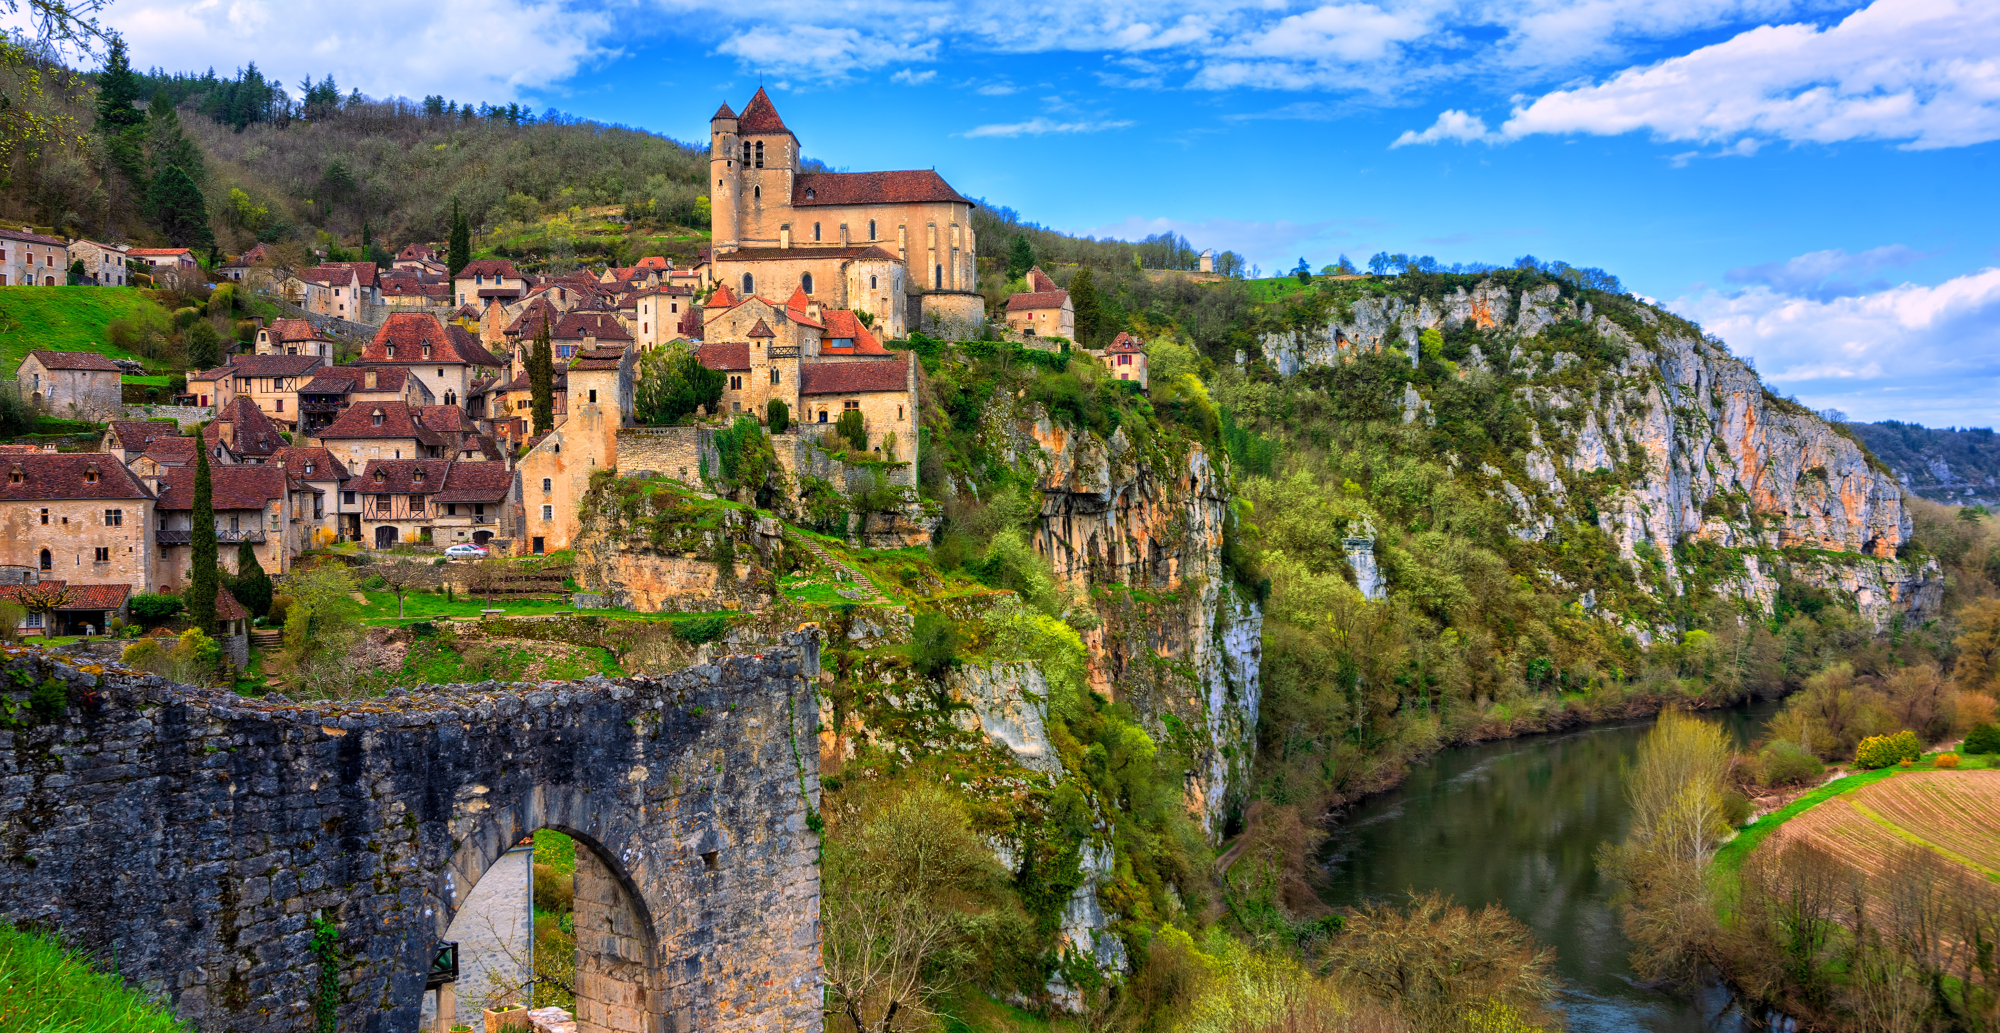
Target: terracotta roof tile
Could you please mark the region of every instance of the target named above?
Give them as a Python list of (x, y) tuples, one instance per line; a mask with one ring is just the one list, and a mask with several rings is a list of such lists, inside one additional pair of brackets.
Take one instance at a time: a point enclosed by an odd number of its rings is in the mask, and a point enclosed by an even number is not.
[(233, 356), (227, 368), (232, 375), (242, 377), (291, 377), (302, 376), (324, 365), (324, 361), (320, 356), (305, 354), (294, 355), (280, 354), (250, 354)]
[(247, 397), (239, 396), (222, 409), (204, 431), (204, 440), (212, 443), (220, 440), (219, 424), (228, 423), (234, 425), (229, 447), (236, 455), (258, 457), (269, 456), (284, 444), (277, 426)]
[(225, 587), (218, 585), (215, 612), (218, 621), (227, 621), (246, 620), (251, 616)]
[(948, 202), (974, 205), (972, 201), (960, 194), (933, 170), (905, 170), (859, 173), (802, 173), (794, 176), (793, 205), (800, 206)]
[(142, 453), (144, 457), (162, 466), (175, 466), (193, 464), (196, 460), (197, 439), (190, 437), (165, 437), (152, 440), (145, 448)]
[(704, 343), (696, 353), (698, 360), (707, 368), (720, 371), (737, 371), (750, 369), (748, 342), (722, 343)]
[(178, 425), (172, 422), (138, 421), (111, 421), (109, 428), (125, 451), (135, 453), (145, 451), (148, 445), (156, 439), (182, 437)]
[(908, 369), (906, 358), (861, 362), (836, 362), (810, 363), (803, 366), (800, 374), (802, 395), (826, 395), (902, 391), (907, 388)]
[[(441, 447), (447, 444), (437, 433), (413, 419), (413, 415), (420, 419), (421, 413), (413, 414), (410, 406), (402, 402), (380, 401), (353, 404), (341, 412), (330, 425), (320, 430), (316, 436), (324, 440), (377, 439), (410, 438), (429, 446)], [(374, 422), (376, 412), (383, 416), (379, 425)]]
[(372, 460), (358, 473), (348, 479), (343, 485), (343, 489), (382, 493), (412, 493), (429, 494), (444, 490), (446, 475), (452, 463), (448, 460), (405, 460)]
[(478, 461), (470, 462), (452, 462), (446, 476), (445, 487), (433, 499), (438, 502), (504, 502), (512, 489), (515, 472), (503, 463)]
[[(274, 464), (224, 465), (210, 467), (212, 505), (215, 510), (261, 510), (270, 502), (282, 497), (286, 488), (286, 474)], [(159, 483), (159, 498), (156, 508), (171, 511), (192, 510), (194, 481), (199, 470), (193, 466), (178, 466), (164, 470)]]
[(281, 318), (271, 321), (267, 328), (272, 339), (282, 342), (309, 340), (322, 340), (327, 339), (307, 320), (299, 318)]
[(1007, 305), (1007, 311), (1058, 309), (1068, 300), (1067, 292), (1062, 290), (1047, 292), (1025, 293), (1010, 295)]
[(64, 581), (43, 578), (34, 586), (16, 584), (0, 587), (0, 598), (19, 599), (30, 587), (51, 587), (65, 590), (70, 597), (65, 604), (57, 608), (58, 612), (91, 611), (107, 611), (121, 609), (132, 592), (129, 584), (107, 584), (71, 585)]
[(455, 324), (446, 325), (432, 315), (420, 313), (391, 313), (371, 341), (363, 348), (361, 359), (364, 364), (383, 364), (460, 363), (491, 366), (503, 365), (471, 335)]
[(283, 462), (287, 474), (313, 480), (344, 480), (350, 475), (344, 464), (326, 448), (288, 447), (279, 450), (271, 458), (272, 463)]
[(48, 369), (119, 373), (122, 369), (101, 354), (92, 352), (74, 352), (43, 350), (34, 350), (29, 353)]
[(760, 86), (738, 118), (739, 133), (744, 135), (757, 134), (792, 134), (783, 123), (764, 89)]
[(712, 118), (712, 121), (716, 119), (735, 119), (737, 116), (725, 101)]
[(748, 332), (747, 336), (751, 338), (775, 338), (775, 333), (761, 317)]
[(1106, 350), (1110, 352), (1136, 353), (1144, 351), (1144, 342), (1128, 333), (1121, 331)]
[(146, 498), (151, 494), (109, 453), (56, 453), (37, 452), (29, 454), (0, 454), (0, 501), (38, 501), (76, 499), (129, 499)]
[[(847, 310), (827, 310), (823, 313), (826, 325), (821, 347), (822, 354), (847, 355), (886, 355), (891, 354), (859, 319), (854, 312)], [(840, 340), (852, 340), (852, 346), (843, 347), (833, 343)]]
[(518, 279), (523, 275), (507, 260), (494, 259), (471, 261), (457, 273), (456, 279), (469, 279), (475, 276), (497, 276)]
[(715, 290), (703, 307), (707, 308), (732, 308), (739, 303), (727, 284), (718, 284)]

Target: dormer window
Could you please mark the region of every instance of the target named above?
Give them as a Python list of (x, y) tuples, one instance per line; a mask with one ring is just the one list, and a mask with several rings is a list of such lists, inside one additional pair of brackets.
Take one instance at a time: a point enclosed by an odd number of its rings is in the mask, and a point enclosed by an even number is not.
[(373, 479), (375, 483), (380, 484), (385, 481), (385, 475), (382, 470), (377, 470), (374, 475)]
[(422, 468), (418, 468), (413, 471), (412, 479), (414, 483), (422, 483), (425, 479), (425, 472)]
[(816, 192), (814, 188), (808, 187), (805, 192), (805, 198), (808, 200), (814, 200), (816, 197)]
[(303, 465), (303, 472), (306, 474), (312, 474), (315, 469), (315, 465), (309, 461)]
[(85, 471), (84, 480), (86, 484), (94, 484), (98, 482), (99, 478), (99, 473), (95, 464), (90, 464)]
[(393, 344), (389, 344), (386, 349), (386, 357), (391, 360), (395, 359), (396, 355), (396, 346)]
[(422, 346), (422, 358), (428, 360), (431, 355), (431, 349), (430, 345), (426, 344)]
[(379, 408), (372, 411), (372, 426), (381, 426), (384, 422), (384, 412)]
[(24, 473), (22, 467), (18, 465), (15, 465), (10, 468), (9, 477), (9, 483), (17, 485), (23, 483), (24, 479)]

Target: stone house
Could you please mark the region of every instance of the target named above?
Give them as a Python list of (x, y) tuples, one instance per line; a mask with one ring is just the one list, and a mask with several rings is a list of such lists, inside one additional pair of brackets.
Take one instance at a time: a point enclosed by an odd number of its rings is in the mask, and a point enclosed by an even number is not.
[(107, 286), (123, 286), (128, 284), (127, 247), (123, 245), (106, 244), (86, 239), (79, 239), (69, 243), (66, 250), (71, 264), (80, 261), (84, 264), (83, 282), (90, 285)]
[(125, 253), (130, 257), (142, 261), (153, 271), (169, 271), (180, 270), (193, 271), (199, 269), (199, 263), (190, 248), (132, 248)]
[(155, 492), (110, 454), (36, 452), (0, 454), (0, 566), (22, 568), (72, 586), (117, 585), (135, 594), (153, 591), (157, 583), (153, 575)]
[(172, 439), (188, 441), (191, 447), (193, 439), (183, 436), (176, 422), (169, 420), (154, 420), (142, 421), (117, 420), (109, 422), (104, 435), (100, 440), (100, 450), (111, 455), (121, 463), (127, 463), (145, 453), (155, 440)]
[(310, 435), (316, 434), (331, 424), (338, 415), (352, 405), (370, 402), (391, 401), (417, 407), (432, 405), (435, 400), (429, 389), (408, 367), (393, 366), (379, 367), (342, 366), (317, 368), (311, 380), (299, 388), (300, 432)]
[(271, 258), (269, 244), (260, 243), (227, 262), (217, 271), (220, 277), (236, 283), (253, 282), (252, 270), (260, 268), (268, 268)]
[(254, 465), (263, 463), (286, 443), (279, 428), (247, 397), (238, 397), (227, 406), (221, 408), (215, 418), (203, 430), (203, 440), (209, 448), (225, 447), (239, 464)]
[(501, 535), (508, 503), (517, 493), (517, 472), (505, 463), (461, 460), (452, 462), (446, 474), (444, 490), (432, 497), (433, 541), (448, 544), (468, 542), (485, 546)]
[[(312, 490), (275, 462), (266, 464), (211, 467), (211, 493), (220, 566), (235, 574), (240, 544), (249, 543), (262, 568), (274, 578), (286, 573), (311, 536)], [(156, 495), (154, 536), (157, 544), (152, 583), (163, 586), (179, 586), (189, 577), (191, 560), (193, 489), (197, 468), (187, 466), (164, 469), (154, 485)]]
[(302, 535), (303, 545), (307, 549), (324, 547), (344, 537), (355, 540), (359, 532), (352, 533), (360, 508), (353, 492), (343, 488), (351, 473), (328, 449), (308, 447), (286, 447), (273, 456), (273, 464), (281, 466), (291, 478), (305, 486), (310, 504), (309, 522)]
[(436, 250), (425, 244), (413, 243), (407, 245), (396, 254), (392, 260), (392, 269), (421, 273), (430, 273), (443, 274), (448, 272), (448, 267)]
[(688, 312), (699, 307), (694, 300), (692, 287), (669, 285), (641, 290), (632, 297), (631, 333), (636, 347), (642, 350), (650, 350), (682, 336), (678, 328)]
[(457, 445), (425, 426), (421, 409), (399, 402), (371, 402), (351, 405), (316, 435), (318, 445), (325, 448), (351, 469), (359, 469), (376, 460), (448, 459), (447, 449)]
[(61, 238), (38, 234), (26, 229), (16, 230), (0, 229), (0, 286), (17, 285), (55, 286), (67, 284), (67, 269), (70, 263), (67, 242)]
[(1005, 309), (1008, 331), (1031, 336), (1060, 337), (1073, 341), (1075, 336), (1073, 304), (1066, 290), (1060, 288), (1037, 266), (1026, 276), (1028, 291), (1010, 295)]
[(431, 314), (393, 312), (362, 351), (361, 365), (405, 367), (423, 381), (439, 404), (464, 405), (475, 381), (498, 372), (505, 364), (488, 351), (472, 334)]
[(1121, 331), (1109, 347), (1096, 354), (1118, 380), (1137, 381), (1142, 391), (1148, 387), (1147, 356), (1142, 341), (1126, 332)]
[(16, 632), (24, 636), (59, 636), (105, 633), (112, 619), (124, 617), (133, 590), (126, 584), (72, 584), (62, 579), (40, 578), (31, 583), (13, 583), (0, 587), (0, 599), (21, 600), (31, 592), (57, 593), (61, 600), (60, 605), (50, 613), (29, 613), (24, 616)]
[(446, 308), (450, 302), (450, 284), (443, 273), (418, 273), (398, 270), (381, 276), (381, 303), (391, 310), (414, 311), (426, 311)]
[(487, 300), (499, 300), (504, 304), (524, 297), (530, 285), (529, 280), (507, 261), (490, 259), (470, 261), (453, 279), (453, 303), (457, 305), (480, 304)]
[(187, 391), (194, 404), (201, 407), (220, 406), (228, 403), (224, 393), (233, 390), (234, 384), (226, 365), (211, 370), (190, 372), (186, 377)]
[[(227, 409), (240, 400), (248, 400), (272, 420), (287, 426), (295, 425), (298, 419), (300, 389), (329, 361), (318, 353), (261, 353), (232, 356), (229, 362), (217, 370), (226, 374), (226, 383), (220, 378), (204, 378), (203, 382), (216, 387), (219, 409)], [(303, 323), (303, 320), (285, 320), (280, 322)], [(191, 374), (188, 381), (195, 384), (195, 376)]]
[(297, 303), (314, 314), (358, 321), (369, 321), (381, 303), (379, 279), (375, 262), (329, 263), (301, 272), (296, 278), (301, 286), (303, 298)]
[(104, 356), (93, 352), (67, 352), (34, 350), (21, 361), (16, 377), (22, 397), (36, 407), (55, 416), (99, 420), (123, 416), (121, 369)]
[(570, 547), (579, 529), (578, 508), (594, 472), (617, 466), (618, 428), (630, 418), (637, 351), (605, 349), (580, 355), (568, 371), (572, 405), (568, 414), (551, 432), (539, 439), (517, 463), (518, 478), (512, 498), (518, 552), (541, 555)]
[(373, 460), (344, 482), (342, 489), (358, 498), (357, 528), (362, 541), (382, 550), (401, 542), (431, 541), (446, 544), (465, 542), (485, 544), (500, 532), (506, 503), (513, 489), (515, 472), (502, 463), (437, 460)]
[[(844, 173), (799, 171), (800, 144), (760, 87), (739, 117), (725, 103), (711, 119), (710, 189), (713, 226), (709, 276), (746, 294), (786, 295), (812, 278), (807, 294), (835, 308), (869, 311), (880, 331), (896, 338), (919, 326), (944, 326), (959, 334), (983, 323), (984, 301), (976, 292), (975, 238), (970, 215), (973, 205), (933, 170)], [(884, 261), (901, 267), (900, 274), (886, 270)]]
[(333, 361), (334, 342), (306, 319), (281, 318), (257, 329), (254, 341), (254, 351), (256, 355), (316, 356), (329, 366)]

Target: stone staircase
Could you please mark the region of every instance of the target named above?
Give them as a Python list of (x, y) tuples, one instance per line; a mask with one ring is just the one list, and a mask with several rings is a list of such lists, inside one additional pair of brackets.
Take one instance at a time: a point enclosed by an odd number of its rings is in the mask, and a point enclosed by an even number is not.
[(838, 590), (841, 595), (857, 602), (873, 602), (884, 598), (870, 579), (861, 572), (850, 567), (830, 554), (816, 541), (793, 528), (785, 527), (786, 537), (801, 545), (821, 561), (857, 587), (854, 591), (844, 589)]
[(249, 636), (250, 645), (256, 648), (267, 651), (281, 649), (283, 645), (283, 631), (280, 627), (271, 629), (254, 629), (250, 631)]

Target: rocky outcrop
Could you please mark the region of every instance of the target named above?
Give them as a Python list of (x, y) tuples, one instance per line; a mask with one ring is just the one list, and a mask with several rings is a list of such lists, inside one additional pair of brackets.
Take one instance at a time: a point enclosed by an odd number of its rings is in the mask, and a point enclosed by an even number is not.
[[(1533, 415), (1531, 446), (1498, 466), (1486, 463), (1467, 473), (1515, 513), (1511, 533), (1527, 541), (1559, 541), (1566, 527), (1593, 518), (1576, 494), (1578, 484), (1590, 486), (1596, 523), (1651, 592), (1680, 595), (1688, 583), (1675, 547), (1695, 542), (1713, 543), (1747, 561), (1742, 576), (1708, 580), (1716, 590), (1771, 607), (1775, 577), (1792, 576), (1847, 594), (1879, 625), (1934, 617), (1942, 597), (1931, 565), (1896, 559), (1912, 530), (1899, 485), (1839, 427), (1765, 389), (1754, 370), (1684, 323), (1639, 305), (1607, 315), (1547, 284), (1521, 295), (1490, 281), (1412, 306), (1399, 298), (1362, 298), (1319, 327), (1268, 335), (1261, 342), (1266, 358), (1284, 372), (1347, 361), (1359, 351), (1414, 347), (1421, 331), (1473, 325), (1490, 332), (1461, 364), (1503, 372)], [(1607, 364), (1541, 341), (1557, 325), (1592, 330), (1607, 354), (1624, 356)], [(1428, 393), (1411, 385), (1401, 400), (1403, 422), (1430, 420)], [(1828, 564), (1803, 561), (1811, 553), (1852, 554), (1849, 561)], [(1577, 340), (1572, 328), (1556, 340)]]
[(1040, 669), (1033, 664), (997, 662), (985, 665), (969, 664), (953, 670), (947, 680), (947, 688), (954, 700), (967, 706), (953, 712), (953, 720), (961, 729), (983, 733), (991, 743), (1006, 748), (1021, 767), (1043, 774), (1060, 774), (1064, 767), (1046, 731), (1048, 686)]

